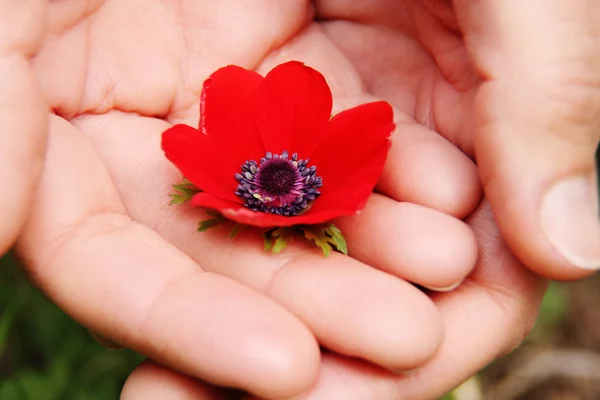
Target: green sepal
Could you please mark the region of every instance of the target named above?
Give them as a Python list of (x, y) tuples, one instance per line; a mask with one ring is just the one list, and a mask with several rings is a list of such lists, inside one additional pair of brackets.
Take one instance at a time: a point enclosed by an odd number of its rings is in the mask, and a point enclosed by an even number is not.
[(325, 257), (328, 257), (332, 251), (336, 251), (346, 255), (348, 254), (347, 243), (341, 231), (334, 224), (328, 224), (324, 225), (301, 225), (289, 227), (283, 227), (273, 228), (263, 231), (262, 236), (264, 240), (264, 250), (279, 253), (284, 250), (296, 234), (300, 234), (308, 241), (312, 243), (321, 250)]
[[(263, 230), (261, 234), (264, 242), (264, 250), (276, 254), (282, 252), (294, 238), (295, 235), (300, 235), (320, 249), (325, 257), (328, 257), (333, 250), (348, 256), (348, 248), (347, 243), (340, 229), (333, 224), (321, 224), (317, 225), (299, 225), (287, 227), (274, 227)], [(204, 232), (214, 227), (232, 222), (226, 218), (218, 211), (209, 209), (205, 212), (209, 218), (202, 221), (198, 224), (197, 232)], [(234, 239), (240, 233), (249, 227), (242, 224), (234, 223), (229, 233), (230, 239)]]
[(293, 228), (285, 227), (280, 227), (276, 228), (272, 228), (267, 230), (262, 233), (262, 236), (264, 240), (264, 249), (273, 253), (279, 253), (285, 249), (290, 241), (293, 239), (293, 235), (294, 233)]
[(339, 228), (337, 228), (334, 224), (330, 224), (325, 230), (325, 233), (330, 237), (333, 242), (332, 243), (336, 250), (345, 255), (348, 255), (348, 250), (347, 243), (344, 236)]
[(204, 232), (212, 228), (230, 221), (217, 212), (212, 210), (209, 210), (206, 212), (208, 216), (213, 217), (200, 222), (197, 229), (198, 232)]
[(287, 246), (287, 238), (284, 236), (280, 236), (275, 239), (275, 242), (272, 249), (272, 252), (277, 254), (284, 250)]
[(271, 251), (273, 247), (274, 243), (273, 237), (272, 236), (272, 232), (276, 229), (270, 229), (263, 232), (262, 232), (261, 236), (263, 237), (264, 243), (264, 250), (267, 251)]
[(329, 256), (332, 250), (339, 252), (345, 255), (348, 255), (347, 243), (340, 229), (333, 224), (327, 225), (307, 225), (299, 226), (298, 229), (302, 231), (306, 239), (314, 243), (314, 245), (321, 249), (325, 257)]
[(249, 226), (237, 223), (234, 223), (229, 235), (230, 239), (234, 239), (236, 237), (241, 233), (245, 231), (248, 227)]
[(273, 245), (273, 240), (269, 238), (264, 237), (264, 250), (267, 251), (272, 251)]
[(190, 201), (195, 194), (202, 192), (202, 190), (198, 188), (191, 182), (184, 178), (181, 184), (173, 185), (175, 192), (170, 194), (171, 200), (170, 205), (175, 205), (182, 204), (188, 201)]

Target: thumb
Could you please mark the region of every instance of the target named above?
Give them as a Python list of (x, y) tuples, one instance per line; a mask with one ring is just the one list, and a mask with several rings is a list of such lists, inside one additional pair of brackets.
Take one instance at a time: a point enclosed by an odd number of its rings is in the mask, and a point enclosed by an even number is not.
[(475, 63), (485, 80), (478, 93), (475, 116), (476, 120), (475, 151), (486, 194), (491, 204), (506, 242), (517, 256), (534, 271), (554, 279), (573, 279), (587, 275), (600, 267), (600, 221), (598, 207), (598, 184), (594, 158), (600, 137), (600, 2), (589, 0), (457, 0), (455, 4), (461, 27)]

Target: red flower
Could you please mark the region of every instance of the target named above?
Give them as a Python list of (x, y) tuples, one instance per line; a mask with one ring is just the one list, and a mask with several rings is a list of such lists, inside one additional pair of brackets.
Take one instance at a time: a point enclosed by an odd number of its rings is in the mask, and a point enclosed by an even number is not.
[(163, 133), (162, 146), (168, 159), (176, 165), (187, 179), (204, 191), (192, 197), (191, 203), (196, 206), (218, 210), (227, 218), (243, 224), (266, 227), (321, 223), (340, 216), (354, 214), (364, 206), (380, 175), (390, 146), (389, 137), (394, 128), (392, 108), (384, 101), (365, 104), (342, 112), (331, 118), (332, 96), (324, 77), (318, 71), (294, 61), (277, 66), (264, 77), (254, 72), (235, 66), (227, 66), (215, 72), (205, 81), (201, 96), (199, 129), (177, 124)]

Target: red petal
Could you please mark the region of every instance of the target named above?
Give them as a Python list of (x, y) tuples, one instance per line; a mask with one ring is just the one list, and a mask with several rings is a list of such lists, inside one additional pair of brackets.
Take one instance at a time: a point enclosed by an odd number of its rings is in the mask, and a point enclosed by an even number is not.
[(235, 176), (241, 166), (230, 159), (228, 155), (215, 145), (210, 138), (196, 129), (189, 126), (180, 124), (172, 127), (164, 132), (162, 136), (162, 147), (166, 156), (183, 174), (189, 180), (204, 191), (221, 198), (238, 202), (241, 201), (234, 193), (237, 187)]
[[(301, 224), (316, 224), (325, 222), (341, 216), (352, 215), (357, 211), (354, 208), (348, 209), (339, 208), (335, 209), (324, 209), (318, 210), (314, 207), (305, 214), (292, 217), (286, 217), (268, 213), (256, 212), (250, 210), (237, 203), (220, 199), (212, 196), (208, 193), (199, 193), (192, 198), (191, 204), (198, 207), (208, 208), (217, 210), (222, 213), (224, 217), (239, 223), (259, 227), (266, 227), (289, 226)], [(320, 198), (315, 201), (315, 207), (320, 199)]]
[(323, 178), (323, 186), (320, 192), (336, 197), (340, 204), (348, 204), (352, 202), (364, 205), (381, 174), (390, 145), (389, 138), (395, 127), (393, 120), (393, 111), (390, 105), (386, 102), (381, 101), (362, 105), (342, 112), (337, 115), (329, 122), (326, 133), (308, 164), (317, 166), (317, 174)]
[(309, 158), (320, 141), (325, 127), (331, 116), (332, 104), (332, 95), (325, 79), (319, 72), (295, 60), (278, 66), (269, 72), (257, 92), (255, 110), (258, 127), (266, 150), (279, 154), (286, 149), (290, 154), (298, 153), (301, 158)]
[(366, 162), (363, 161), (363, 166), (352, 173), (351, 181), (346, 181), (346, 186), (333, 184), (329, 185), (324, 185), (321, 189), (322, 195), (315, 202), (313, 208), (329, 207), (336, 208), (352, 209), (355, 213), (363, 208), (366, 204), (372, 192), (383, 169), (389, 148), (389, 144), (386, 143), (376, 150), (372, 152), (372, 157)]
[(238, 164), (238, 169), (247, 160), (253, 159), (257, 161), (266, 153), (256, 126), (254, 111), (254, 96), (258, 87), (265, 80), (262, 76), (255, 72), (236, 66), (228, 66), (215, 71), (204, 83), (201, 98), (201, 110), (199, 128), (203, 133), (209, 135), (215, 145), (233, 161)]

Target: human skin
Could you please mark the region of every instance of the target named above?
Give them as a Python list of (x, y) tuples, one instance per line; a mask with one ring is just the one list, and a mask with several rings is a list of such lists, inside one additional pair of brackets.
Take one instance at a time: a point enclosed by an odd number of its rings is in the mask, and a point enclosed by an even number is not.
[[(214, 384), (237, 387), (265, 398), (282, 398), (308, 391), (307, 398), (357, 392), (365, 399), (435, 397), (520, 342), (532, 325), (545, 284), (512, 257), (500, 238), (489, 207), (484, 205), (470, 220), (471, 229), (457, 219), (469, 216), (481, 201), (477, 172), (469, 156), (477, 155), (487, 194), (512, 250), (535, 271), (560, 278), (575, 278), (590, 273), (568, 264), (536, 229), (535, 211), (521, 204), (517, 230), (511, 228), (520, 204), (505, 207), (502, 200), (510, 187), (512, 160), (506, 146), (480, 144), (479, 137), (504, 138), (506, 130), (533, 128), (515, 110), (502, 108), (506, 87), (514, 88), (516, 67), (502, 75), (502, 55), (519, 67), (518, 52), (495, 48), (494, 33), (474, 22), (496, 10), (510, 14), (512, 2), (479, 2), (481, 9), (456, 2), (461, 29), (467, 29), (467, 46), (451, 31), (453, 16), (442, 2), (411, 3), (411, 7), (390, 1), (348, 2), (255, 1), (251, 2), (67, 1), (57, 2), (32, 1), (6, 4), (2, 29), (11, 33), (2, 49), (8, 76), (25, 76), (22, 80), (5, 79), (2, 85), (17, 84), (8, 100), (22, 104), (23, 112), (1, 114), (9, 129), (25, 134), (1, 137), (24, 146), (7, 164), (43, 158), (43, 141), (38, 137), (48, 117), (43, 99), (51, 110), (47, 159), (39, 189), (32, 190), (41, 167), (32, 161), (18, 203), (11, 196), (13, 227), (1, 239), (7, 248), (24, 218), (30, 214), (17, 247), (34, 281), (50, 298), (81, 323), (109, 339), (142, 352), (162, 364)], [(203, 81), (215, 68), (231, 63), (267, 72), (274, 64), (297, 58), (320, 70), (331, 83), (337, 110), (382, 97), (394, 106), (398, 126), (392, 150), (376, 194), (362, 215), (338, 221), (347, 234), (354, 259), (334, 256), (327, 260), (300, 246), (276, 257), (266, 255), (249, 235), (234, 243), (219, 233), (196, 235), (193, 228), (202, 215), (199, 210), (168, 208), (166, 194), (179, 175), (160, 154), (160, 133), (173, 123), (196, 124), (198, 95)], [(201, 383), (155, 365), (141, 367), (127, 384), (122, 398), (137, 398), (154, 384), (181, 391), (199, 390)], [(560, 102), (562, 113), (551, 114), (553, 102), (537, 118), (556, 117), (561, 122), (591, 128), (592, 120), (574, 120), (568, 112), (594, 101), (590, 95), (584, 101)], [(481, 253), (476, 270), (456, 291), (428, 296), (406, 282), (446, 289), (462, 281), (475, 265), (478, 243)], [(556, 89), (549, 80), (550, 94), (572, 93), (566, 79)], [(527, 89), (543, 106), (542, 85)], [(332, 350), (320, 359), (317, 343)], [(517, 73), (519, 90), (528, 82)], [(555, 4), (537, 8), (561, 12)], [(545, 175), (536, 185), (538, 192), (548, 179)], [(366, 360), (349, 362), (341, 354)], [(14, 171), (6, 182), (18, 182)], [(47, 31), (39, 29), (48, 15)], [(382, 372), (415, 370), (410, 374)], [(499, 122), (512, 121), (510, 129)]]

